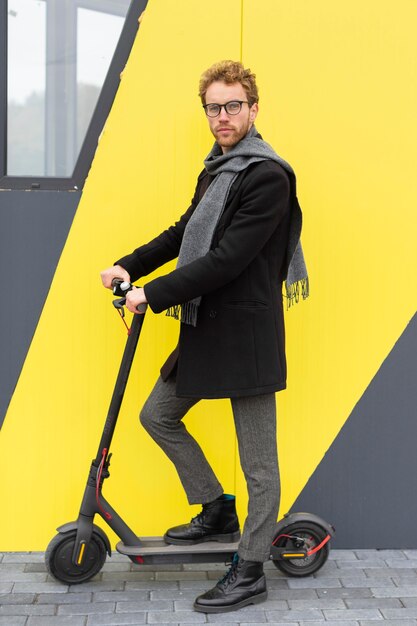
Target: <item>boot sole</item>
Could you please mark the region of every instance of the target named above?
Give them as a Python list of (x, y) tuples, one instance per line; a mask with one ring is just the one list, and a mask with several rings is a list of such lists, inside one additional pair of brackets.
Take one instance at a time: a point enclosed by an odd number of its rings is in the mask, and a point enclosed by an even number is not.
[(221, 543), (234, 543), (239, 541), (241, 535), (240, 531), (235, 531), (237, 532), (232, 533), (213, 535), (208, 536), (195, 539), (178, 539), (172, 538), (168, 535), (164, 535), (163, 539), (167, 544), (178, 545), (194, 545), (207, 542), (215, 541)]
[(257, 604), (262, 602), (267, 599), (267, 591), (261, 593), (243, 600), (240, 602), (232, 605), (218, 606), (212, 606), (194, 603), (193, 607), (195, 611), (199, 612), (208, 613), (219, 613), (230, 612), (238, 610), (242, 608), (251, 604)]

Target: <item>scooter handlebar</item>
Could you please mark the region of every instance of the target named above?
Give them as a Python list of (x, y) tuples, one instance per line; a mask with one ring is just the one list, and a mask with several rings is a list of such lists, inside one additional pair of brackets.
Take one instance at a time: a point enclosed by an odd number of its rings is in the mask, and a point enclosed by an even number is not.
[(148, 305), (147, 303), (142, 303), (136, 306), (136, 311), (137, 309), (138, 313), (143, 314), (146, 312)]
[[(126, 302), (125, 294), (130, 291), (135, 287), (131, 283), (117, 278), (112, 279), (113, 294), (117, 296), (123, 296), (118, 299), (113, 301), (114, 308), (122, 309)], [(136, 308), (139, 314), (145, 314), (147, 307), (147, 303), (140, 303)]]

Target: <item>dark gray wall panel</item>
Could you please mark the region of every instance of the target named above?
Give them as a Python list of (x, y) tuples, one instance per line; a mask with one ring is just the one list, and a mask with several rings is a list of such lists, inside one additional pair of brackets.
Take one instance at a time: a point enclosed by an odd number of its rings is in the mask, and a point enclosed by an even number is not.
[(52, 280), (61, 253), (80, 199), (81, 192), (31, 191), (2, 191), (0, 195), (0, 251), (1, 289), (2, 293), (0, 313), (0, 426), (1, 426), (16, 384)]
[[(333, 546), (339, 548), (417, 548), (417, 503), (416, 488), (417, 466), (416, 441), (417, 405), (417, 315), (415, 315), (382, 365), (329, 450), (295, 503), (292, 510), (307, 510), (322, 516), (336, 527), (336, 534)], [(312, 440), (321, 436), (318, 430)]]

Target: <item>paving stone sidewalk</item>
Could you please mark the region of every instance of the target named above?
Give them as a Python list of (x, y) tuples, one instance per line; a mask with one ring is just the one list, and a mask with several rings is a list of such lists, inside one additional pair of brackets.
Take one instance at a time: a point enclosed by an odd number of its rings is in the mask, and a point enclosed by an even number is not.
[(43, 553), (0, 553), (0, 626), (133, 626), (147, 624), (190, 626), (201, 624), (217, 624), (221, 626), (276, 624), (283, 626), (313, 626), (321, 624), (343, 626), (377, 626), (378, 622), (388, 626), (402, 626), (417, 625), (417, 550), (332, 550), (329, 559), (322, 569), (313, 577), (299, 579), (286, 577), (271, 564), (266, 567), (269, 593), (268, 600), (260, 605), (250, 606), (235, 612), (207, 615), (193, 611), (192, 604), (196, 595), (211, 587), (226, 569), (222, 564), (189, 565), (137, 566), (121, 555), (113, 555), (96, 578), (82, 585), (66, 586), (52, 579), (46, 572)]

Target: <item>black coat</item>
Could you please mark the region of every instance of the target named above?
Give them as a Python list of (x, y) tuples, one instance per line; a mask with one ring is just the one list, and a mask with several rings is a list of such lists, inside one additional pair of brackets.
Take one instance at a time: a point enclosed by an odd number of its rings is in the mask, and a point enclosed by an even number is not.
[[(257, 395), (285, 389), (286, 383), (285, 339), (282, 296), (282, 282), (285, 277), (285, 256), (288, 238), (290, 211), (290, 184), (287, 174), (278, 163), (268, 160), (253, 164), (239, 174), (232, 186), (225, 208), (215, 231), (210, 251), (191, 263), (145, 284), (144, 289), (151, 309), (156, 313), (202, 295), (196, 327), (181, 323), (179, 345), (161, 371), (165, 377), (177, 366), (177, 395), (184, 397), (217, 398)], [(129, 272), (132, 281), (146, 275), (178, 255), (186, 224), (213, 178), (204, 171), (199, 176), (195, 194), (190, 207), (178, 222), (153, 240), (117, 262)]]

